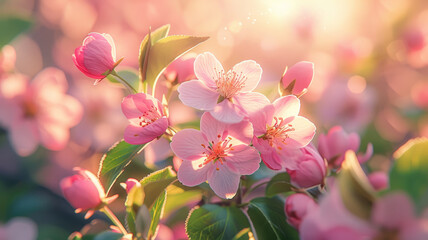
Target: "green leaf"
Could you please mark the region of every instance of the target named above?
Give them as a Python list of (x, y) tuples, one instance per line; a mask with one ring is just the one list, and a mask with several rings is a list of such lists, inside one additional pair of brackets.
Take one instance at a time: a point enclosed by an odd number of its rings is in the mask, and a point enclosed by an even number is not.
[(169, 36), (161, 39), (155, 43), (153, 45), (150, 49), (147, 68), (146, 77), (147, 84), (154, 89), (156, 84), (157, 80), (165, 68), (173, 61), (182, 55), (202, 42), (208, 39), (208, 37), (199, 37), (180, 35), (176, 35), (172, 36)]
[(104, 186), (107, 190), (107, 195), (110, 190), (113, 184), (124, 170), (125, 167), (131, 162), (134, 157), (142, 151), (147, 144), (139, 145), (134, 145), (127, 143), (123, 140), (121, 140), (113, 145), (103, 156), (100, 162), (100, 167), (98, 173), (98, 178), (102, 177), (106, 180)]
[(165, 207), (164, 213), (165, 217), (168, 217), (168, 215), (191, 202), (195, 202), (200, 201), (201, 197), (202, 199), (202, 194), (200, 190), (184, 190), (176, 186), (172, 185), (171, 185), (167, 188), (168, 200)]
[(31, 25), (32, 24), (30, 20), (28, 19), (17, 16), (1, 16), (0, 19), (0, 48), (7, 44), (11, 41), (17, 36), (21, 33), (27, 30)]
[(277, 194), (292, 191), (292, 186), (290, 183), (290, 177), (285, 171), (284, 173), (280, 173), (276, 175), (271, 179), (267, 185), (266, 190), (266, 195), (267, 197), (271, 197), (277, 195)]
[(250, 228), (245, 228), (243, 229), (239, 232), (235, 236), (232, 240), (241, 240), (250, 238), (250, 236), (254, 236), (253, 235)]
[[(199, 207), (195, 207), (190, 212), (186, 224), (186, 231), (190, 239), (195, 240), (217, 239), (218, 240), (222, 239), (227, 240), (232, 239), (245, 228), (250, 228), (250, 225), (246, 216), (241, 210), (235, 207), (223, 207), (216, 205), (209, 204)], [(249, 239), (248, 235), (245, 235), (238, 239)]]
[(118, 240), (122, 239), (123, 235), (124, 234), (108, 231), (106, 231), (102, 233), (97, 235), (94, 239), (95, 240)]
[(409, 195), (416, 204), (417, 208), (420, 210), (428, 206), (428, 138), (416, 138), (410, 140), (401, 147), (394, 153), (395, 163), (390, 173), (390, 190), (401, 190), (409, 194)]
[(150, 211), (151, 217), (152, 215), (152, 220), (150, 226), (149, 231), (147, 235), (147, 239), (150, 240), (155, 238), (157, 234), (157, 230), (160, 218), (162, 217), (164, 208), (166, 203), (167, 193), (165, 189), (163, 193), (158, 197)]
[[(169, 24), (162, 26), (152, 32), (149, 29), (149, 32), (144, 38), (140, 45), (139, 58), (139, 74), (140, 82), (145, 82), (146, 76), (147, 66), (148, 62), (148, 58), (150, 51), (152, 45), (161, 39), (166, 37), (167, 36), (169, 32), (170, 26)], [(148, 45), (149, 41), (150, 39), (150, 45), (149, 43)]]
[(139, 187), (135, 186), (130, 190), (128, 194), (125, 203), (126, 213), (126, 221), (128, 229), (134, 234), (138, 233), (137, 232), (136, 225), (135, 223), (137, 218), (140, 213), (144, 198), (144, 192), (142, 187)]
[[(136, 71), (132, 69), (123, 69), (119, 71), (117, 71), (117, 74), (123, 78), (127, 83), (135, 89), (138, 90), (140, 87), (140, 81), (138, 75)], [(109, 74), (106, 78), (111, 82), (121, 84), (121, 82), (116, 79), (113, 75)]]
[(268, 198), (262, 197), (251, 200), (248, 206), (248, 214), (252, 222), (256, 232), (258, 239), (285, 239), (283, 240), (292, 239), (298, 239), (298, 235), (295, 229), (289, 225), (286, 221), (286, 217), (284, 211), (284, 202), (279, 198)]
[(134, 233), (134, 237), (135, 236), (139, 239), (140, 239), (148, 235), (152, 219), (150, 212), (145, 205), (142, 205), (138, 211), (135, 222), (136, 224), (135, 229), (136, 227), (136, 233)]
[(169, 185), (177, 179), (177, 174), (173, 171), (171, 165), (165, 168), (152, 173), (147, 176), (140, 181), (145, 193), (146, 193), (144, 199), (143, 204), (147, 206), (149, 210), (151, 209), (156, 200), (164, 191)]
[(350, 212), (356, 216), (366, 220), (369, 220), (371, 216), (371, 211), (373, 204), (375, 200), (375, 191), (369, 182), (367, 177), (363, 171), (360, 165), (354, 152), (350, 150), (348, 150), (345, 155), (345, 160), (343, 161), (341, 170), (338, 177), (338, 184), (341, 197), (344, 205)]

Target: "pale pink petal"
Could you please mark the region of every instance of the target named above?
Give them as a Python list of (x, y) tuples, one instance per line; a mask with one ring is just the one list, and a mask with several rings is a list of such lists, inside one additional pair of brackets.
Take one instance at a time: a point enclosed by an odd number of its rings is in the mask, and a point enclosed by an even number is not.
[(64, 72), (56, 68), (49, 67), (38, 73), (31, 83), (32, 89), (36, 92), (37, 96), (43, 98), (43, 99), (47, 98), (51, 98), (55, 95), (60, 94), (61, 97), (67, 91), (68, 85)]
[(380, 226), (390, 229), (399, 229), (403, 227), (414, 219), (413, 209), (413, 205), (410, 200), (405, 194), (401, 193), (391, 193), (383, 197), (376, 202), (372, 212), (372, 221)]
[(10, 125), (9, 130), (9, 137), (13, 147), (17, 153), (21, 156), (27, 156), (35, 151), (39, 142), (39, 136), (37, 130), (37, 125), (35, 121), (22, 119), (23, 120), (15, 120), (14, 124)]
[(202, 115), (200, 123), (200, 129), (206, 138), (206, 141), (209, 142), (213, 141), (216, 142), (220, 139), (223, 139), (223, 135), (224, 131), (228, 128), (227, 124), (226, 124), (215, 119), (210, 113), (206, 112)]
[(143, 127), (140, 126), (128, 125), (124, 133), (124, 140), (128, 143), (138, 145), (147, 143), (162, 135), (166, 130), (168, 127), (168, 119), (165, 117), (163, 117), (158, 119), (154, 122)]
[(256, 114), (256, 115), (260, 113), (265, 106), (270, 105), (270, 102), (265, 95), (255, 92), (242, 92), (244, 93), (240, 93), (233, 97), (233, 102), (234, 102), (242, 109), (243, 109), (247, 116), (250, 116)]
[(164, 160), (172, 154), (172, 151), (170, 147), (170, 143), (167, 139), (162, 137), (160, 139), (152, 141), (144, 150), (144, 158), (146, 163), (154, 164), (156, 162)]
[(47, 120), (48, 121), (55, 122), (60, 125), (64, 126), (64, 128), (75, 126), (81, 120), (83, 113), (83, 108), (80, 102), (76, 99), (68, 95), (63, 95), (60, 102), (53, 103), (53, 102), (48, 105), (47, 104), (43, 105), (43, 109), (39, 109), (43, 112), (40, 112), (40, 117), (43, 121)]
[(232, 144), (236, 144), (236, 140), (239, 140), (239, 142), (249, 145), (251, 143), (253, 136), (253, 129), (252, 125), (249, 121), (245, 120), (242, 121), (238, 123), (229, 125), (228, 130), (228, 135), (234, 138), (231, 141)]
[(222, 198), (229, 199), (233, 198), (236, 194), (239, 184), (240, 179), (240, 175), (232, 172), (226, 167), (222, 165), (217, 165), (219, 166), (219, 170), (214, 170), (212, 171), (212, 175), (208, 177), (208, 182), (213, 191), (217, 194), (216, 195)]
[(209, 52), (205, 52), (205, 53), (198, 55), (195, 60), (194, 65), (194, 71), (197, 78), (205, 83), (205, 85), (211, 88), (215, 89), (216, 87), (216, 81), (225, 73), (221, 64), (214, 55)]
[(297, 116), (300, 110), (300, 100), (296, 97), (293, 95), (290, 95), (279, 98), (273, 102), (274, 108), (275, 106), (275, 111), (274, 116), (278, 118), (281, 117), (285, 119), (286, 118), (290, 117)]
[(243, 91), (253, 91), (257, 86), (261, 78), (262, 73), (262, 69), (259, 64), (252, 60), (245, 60), (235, 65), (232, 69), (232, 71), (236, 72), (239, 76), (243, 76), (246, 78), (244, 87), (240, 90)]
[(285, 139), (286, 143), (285, 145), (289, 147), (303, 147), (307, 145), (312, 139), (314, 137), (316, 128), (314, 124), (307, 119), (303, 117), (299, 116), (297, 116), (293, 118), (293, 120), (288, 124), (291, 124), (294, 129), (294, 131), (290, 131), (288, 134), (289, 138)]
[(10, 240), (14, 239), (18, 240), (33, 240), (37, 239), (37, 224), (30, 219), (29, 218), (21, 217), (15, 217), (7, 223), (4, 227), (5, 227), (4, 231), (4, 235), (0, 235), (4, 240)]
[(213, 110), (216, 105), (219, 97), (219, 93), (215, 90), (207, 87), (202, 81), (196, 80), (190, 80), (192, 81), (185, 82), (180, 85), (177, 90), (179, 93), (179, 98), (185, 105), (201, 110)]
[[(181, 165), (178, 171), (177, 175), (178, 179), (183, 185), (190, 186), (195, 186), (200, 184), (206, 181), (207, 179), (207, 174), (210, 169), (211, 166), (205, 165), (203, 165), (204, 159), (206, 158), (202, 158), (192, 161), (188, 161), (184, 160)], [(202, 164), (203, 167), (198, 167)]]
[(121, 104), (121, 106), (123, 113), (128, 119), (137, 118), (141, 116), (142, 114), (142, 113), (137, 107), (134, 101), (133, 95), (127, 95), (123, 100)]
[(155, 108), (155, 110), (159, 112), (160, 115), (163, 115), (163, 110), (160, 101), (148, 94), (140, 93), (135, 94), (129, 95), (124, 98), (122, 102), (122, 110), (124, 114), (128, 119), (137, 118), (147, 111), (152, 109)]
[(229, 123), (237, 123), (243, 120), (243, 119), (245, 115), (237, 106), (230, 101), (226, 99), (220, 103), (216, 105), (212, 111), (210, 111), (211, 115), (216, 119), (222, 122)]
[(229, 152), (225, 158), (227, 166), (234, 172), (241, 175), (249, 175), (255, 172), (259, 168), (261, 159), (259, 153), (255, 148), (244, 145), (239, 145), (237, 146), (233, 146), (234, 150)]
[(40, 140), (42, 143), (42, 145), (48, 149), (56, 151), (63, 149), (66, 145), (69, 139), (69, 134), (70, 136), (69, 130), (70, 129), (66, 128), (60, 124), (55, 123), (46, 121), (42, 121), (44, 122), (39, 122), (39, 124), (38, 129), (39, 127)]
[(202, 153), (206, 150), (201, 144), (208, 144), (203, 135), (200, 131), (193, 129), (185, 129), (180, 131), (173, 136), (172, 141), (170, 145), (173, 152), (180, 158), (184, 160), (190, 160), (190, 161), (198, 159), (204, 156)]

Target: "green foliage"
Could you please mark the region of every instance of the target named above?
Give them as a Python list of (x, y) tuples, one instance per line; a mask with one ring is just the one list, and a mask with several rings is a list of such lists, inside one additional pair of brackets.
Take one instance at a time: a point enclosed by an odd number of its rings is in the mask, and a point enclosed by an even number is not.
[[(138, 91), (138, 89), (140, 89), (141, 82), (139, 79), (138, 74), (135, 70), (131, 69), (123, 69), (119, 71), (117, 71), (117, 75), (121, 76), (129, 85)], [(117, 83), (121, 84), (121, 82), (117, 80), (114, 76), (114, 75), (109, 74), (106, 78), (111, 82), (113, 83)]]
[(286, 217), (284, 211), (284, 203), (281, 199), (277, 198), (268, 198), (262, 197), (251, 200), (248, 206), (248, 213), (255, 229), (258, 239), (285, 239), (283, 240), (292, 239), (298, 239), (298, 235), (295, 229), (289, 225), (286, 221)]
[(267, 197), (271, 197), (276, 195), (280, 193), (285, 193), (293, 190), (291, 190), (292, 185), (290, 183), (290, 177), (285, 171), (284, 173), (280, 173), (274, 176), (268, 183), (265, 192), (266, 190), (266, 195)]
[(30, 20), (22, 17), (16, 16), (0, 16), (0, 48), (7, 44), (11, 41), (17, 36), (21, 33), (25, 31), (30, 28), (31, 24), (32, 24)]
[(98, 173), (99, 178), (103, 177), (105, 181), (104, 186), (107, 190), (106, 192), (108, 193), (114, 183), (123, 171), (125, 167), (129, 164), (136, 155), (142, 151), (147, 144), (139, 145), (134, 145), (127, 143), (123, 140), (121, 140), (113, 145), (103, 156), (100, 162), (100, 165)]
[(165, 206), (167, 195), (167, 193), (165, 189), (163, 191), (154, 203), (150, 211), (150, 216), (151, 214), (152, 218), (147, 236), (147, 239), (151, 239), (155, 237), (157, 233), (157, 229), (158, 227), (159, 221), (163, 214), (163, 210)]
[(421, 209), (428, 206), (428, 189), (427, 185), (428, 181), (428, 138), (418, 138), (410, 140), (396, 151), (394, 155), (396, 161), (390, 173), (390, 190), (398, 190), (405, 191), (414, 201), (419, 209)]
[(171, 183), (177, 179), (176, 174), (172, 169), (170, 165), (168, 167), (152, 173), (141, 180), (140, 182), (145, 192), (151, 194), (145, 194), (144, 201), (143, 203), (150, 209), (152, 207), (156, 200), (164, 191)]
[[(186, 231), (190, 239), (194, 240), (207, 239), (223, 239), (227, 240), (232, 239), (244, 229), (251, 227), (246, 216), (241, 210), (235, 207), (223, 207), (216, 205), (208, 204), (193, 209), (189, 214), (186, 224)], [(249, 239), (248, 234), (245, 234), (237, 239)]]
[(354, 152), (349, 149), (346, 153), (344, 162), (342, 164), (342, 168), (340, 173), (338, 177), (338, 184), (341, 197), (345, 207), (352, 213), (356, 216), (366, 220), (370, 219), (371, 215), (371, 210), (375, 200), (375, 191), (369, 182), (358, 161), (356, 156)]
[(118, 240), (122, 239), (123, 235), (124, 234), (108, 231), (106, 231), (102, 233), (97, 235), (94, 239), (95, 240)]

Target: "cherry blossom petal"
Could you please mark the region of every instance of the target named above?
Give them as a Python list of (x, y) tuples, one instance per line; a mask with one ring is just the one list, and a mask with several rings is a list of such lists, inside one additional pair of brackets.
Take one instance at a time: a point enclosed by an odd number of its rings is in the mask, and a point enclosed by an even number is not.
[[(377, 201), (373, 209), (372, 216), (372, 221), (380, 226), (390, 229), (398, 229), (403, 228), (406, 224), (410, 222), (414, 219), (413, 210), (413, 205), (410, 200), (405, 194), (401, 193), (392, 193), (385, 196)], [(392, 208), (395, 211), (391, 211)]]
[(21, 120), (15, 120), (15, 123), (10, 126), (9, 131), (9, 137), (11, 141), (12, 145), (16, 151), (20, 156), (27, 156), (36, 150), (37, 146), (39, 142), (39, 137), (37, 131), (37, 125), (35, 121), (27, 120), (23, 119)]
[(203, 135), (200, 131), (193, 129), (185, 129), (180, 131), (173, 136), (172, 141), (170, 145), (174, 153), (180, 158), (184, 160), (188, 160), (190, 161), (198, 159), (204, 156), (202, 153), (206, 150), (201, 144), (208, 144)]
[(64, 72), (56, 68), (49, 67), (38, 73), (31, 83), (32, 89), (37, 93), (37, 97), (41, 97), (45, 99), (54, 98), (56, 97), (53, 95), (59, 95), (62, 97), (66, 91), (68, 87), (67, 81)]
[(40, 140), (45, 148), (56, 151), (63, 149), (67, 143), (69, 139), (69, 134), (70, 136), (69, 130), (60, 124), (45, 122), (41, 123), (39, 123), (39, 126)]
[(168, 119), (165, 117), (163, 117), (158, 119), (154, 122), (143, 127), (140, 126), (128, 125), (124, 133), (124, 139), (127, 143), (139, 145), (137, 144), (143, 144), (147, 143), (160, 136), (165, 132), (168, 127)]
[(252, 125), (249, 121), (245, 120), (242, 121), (238, 123), (229, 125), (228, 130), (228, 135), (232, 137), (231, 143), (235, 145), (235, 144), (239, 144), (241, 143), (249, 145), (250, 144), (253, 137), (253, 129)]
[(210, 111), (211, 115), (216, 119), (222, 122), (229, 123), (237, 123), (241, 121), (244, 117), (244, 113), (234, 104), (230, 101), (226, 99), (220, 103), (216, 105), (212, 111)]
[(233, 98), (233, 102), (236, 102), (236, 105), (240, 106), (241, 109), (249, 116), (256, 114), (259, 114), (262, 110), (262, 109), (268, 105), (270, 105), (270, 102), (265, 95), (255, 92), (242, 92), (244, 93), (240, 93), (234, 97)]
[[(228, 128), (228, 125), (215, 119), (210, 113), (205, 112), (202, 116), (201, 118), (200, 125), (200, 129), (206, 138), (207, 143), (208, 142), (214, 141), (216, 142), (221, 138), (222, 139), (224, 131)], [(218, 135), (221, 135), (219, 139)]]
[(227, 157), (225, 157), (226, 163), (229, 168), (236, 173), (242, 175), (249, 175), (255, 172), (259, 168), (261, 159), (259, 153), (255, 148), (244, 145), (239, 145), (237, 146), (233, 146), (234, 150), (229, 152)]
[(213, 191), (217, 194), (216, 195), (222, 198), (229, 199), (233, 198), (236, 194), (239, 184), (240, 179), (240, 175), (233, 172), (223, 165), (217, 165), (219, 166), (219, 170), (213, 170), (211, 176), (208, 176), (208, 182)]
[(290, 123), (295, 130), (288, 133), (289, 139), (288, 137), (285, 141), (285, 145), (290, 148), (298, 148), (306, 146), (312, 139), (314, 137), (316, 128), (314, 124), (307, 119), (303, 117), (299, 116), (295, 116), (297, 117), (293, 117), (291, 122)]
[(224, 70), (221, 64), (214, 55), (209, 52), (205, 52), (205, 53), (198, 55), (195, 60), (194, 65), (194, 70), (196, 77), (200, 80), (205, 83), (205, 85), (211, 88), (215, 89), (216, 87), (216, 80), (217, 80), (224, 74)]
[(293, 95), (289, 95), (276, 99), (273, 104), (275, 108), (275, 111), (274, 116), (278, 117), (286, 118), (294, 116), (297, 116), (300, 110), (300, 100), (296, 97)]
[(195, 186), (200, 184), (206, 181), (207, 179), (207, 174), (210, 169), (211, 166), (205, 165), (202, 166), (204, 167), (198, 167), (204, 162), (204, 158), (202, 158), (192, 161), (188, 161), (184, 160), (181, 165), (178, 171), (177, 175), (178, 179), (183, 185), (190, 186)]
[(282, 162), (277, 153), (275, 152), (276, 150), (269, 145), (268, 141), (254, 137), (253, 140), (253, 144), (256, 149), (260, 151), (261, 158), (266, 165), (271, 169), (277, 170), (281, 170), (282, 168)]
[(159, 112), (161, 114), (163, 113), (162, 108), (160, 101), (151, 96), (152, 95), (142, 93), (139, 93), (135, 94), (129, 95), (124, 98), (122, 102), (122, 110), (125, 116), (129, 119), (136, 118), (140, 117), (143, 113), (155, 107)]
[(245, 79), (245, 84), (241, 91), (253, 91), (257, 86), (261, 78), (262, 73), (262, 69), (259, 64), (252, 60), (245, 60), (235, 65), (232, 69), (232, 71), (236, 72), (238, 75), (245, 76), (246, 80)]
[(159, 139), (152, 141), (144, 150), (144, 158), (146, 163), (154, 164), (155, 163), (164, 160), (172, 154), (169, 141), (165, 138), (163, 137)]
[(250, 115), (249, 117), (250, 121), (253, 125), (254, 131), (254, 135), (258, 137), (266, 133), (266, 124), (272, 122), (273, 116), (275, 110), (274, 105), (271, 104), (267, 105), (261, 110)]
[(180, 85), (177, 90), (179, 93), (179, 98), (185, 105), (201, 110), (209, 110), (207, 111), (213, 110), (217, 102), (219, 97), (219, 93), (213, 89), (207, 87), (202, 81), (196, 80), (190, 80), (192, 81), (185, 82)]

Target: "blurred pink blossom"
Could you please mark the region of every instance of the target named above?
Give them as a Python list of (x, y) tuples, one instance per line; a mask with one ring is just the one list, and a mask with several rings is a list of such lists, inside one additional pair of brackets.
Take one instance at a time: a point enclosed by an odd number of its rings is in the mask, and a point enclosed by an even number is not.
[(108, 34), (103, 33), (103, 34), (93, 32), (89, 34), (84, 40), (83, 45), (75, 49), (75, 53), (73, 55), (73, 60), (76, 66), (80, 71), (86, 75), (91, 78), (97, 79), (96, 84), (107, 76), (115, 67), (120, 61), (116, 62), (116, 49), (112, 37)]
[(389, 186), (389, 177), (385, 172), (379, 171), (377, 172), (375, 172), (371, 173), (367, 176), (369, 181), (375, 190), (379, 190), (378, 191), (387, 189)]
[(213, 54), (208, 52), (198, 55), (194, 64), (195, 75), (199, 80), (193, 80), (182, 83), (178, 89), (180, 99), (184, 104), (200, 110), (209, 111), (214, 118), (221, 121), (229, 123), (237, 123), (247, 116), (248, 112), (265, 105), (268, 101), (266, 97), (259, 93), (252, 92), (258, 84), (261, 78), (262, 70), (259, 64), (251, 60), (247, 60), (239, 63), (226, 73), (222, 66)]
[(196, 56), (196, 54), (193, 54), (189, 53), (179, 58), (174, 61), (165, 69), (164, 74), (169, 82), (172, 82), (177, 81), (177, 83), (181, 83), (196, 78), (194, 71), (194, 64)]
[(310, 197), (308, 195), (301, 193), (296, 193), (287, 197), (285, 203), (284, 210), (287, 217), (287, 221), (289, 224), (297, 229), (299, 229), (300, 224), (301, 222), (308, 213), (314, 210), (318, 207), (317, 203)]
[(145, 144), (163, 135), (169, 126), (169, 122), (164, 112), (163, 107), (160, 101), (150, 95), (142, 93), (129, 95), (122, 100), (122, 110), (124, 114), (128, 119), (130, 123), (125, 130), (124, 137), (125, 141), (131, 144)]
[[(348, 134), (341, 126), (335, 126), (329, 130), (327, 135), (321, 133), (318, 140), (318, 148), (320, 155), (328, 161), (330, 167), (335, 168), (340, 167), (344, 159), (345, 153), (348, 150), (353, 150), (354, 152), (358, 152), (360, 145), (360, 136), (356, 133), (352, 133)], [(360, 163), (364, 163), (372, 156), (373, 152), (373, 147), (370, 142), (367, 146), (366, 153), (363, 155), (358, 155), (358, 159)]]
[(15, 217), (7, 222), (5, 225), (0, 225), (0, 239), (3, 240), (35, 240), (37, 239), (38, 231), (36, 223), (30, 219), (25, 217)]
[(287, 161), (286, 169), (291, 179), (291, 184), (297, 187), (306, 188), (314, 186), (319, 184), (323, 184), (327, 172), (326, 167), (324, 160), (313, 146), (310, 144), (307, 146), (294, 151), (290, 157), (291, 161)]
[(26, 156), (34, 152), (39, 143), (51, 150), (60, 150), (66, 145), (69, 139), (69, 128), (76, 125), (80, 121), (82, 114), (82, 106), (76, 99), (70, 96), (65, 93), (68, 86), (63, 72), (55, 68), (46, 68), (36, 76), (32, 82), (28, 84), (28, 79), (22, 75), (11, 75), (7, 78), (0, 81), (0, 104), (2, 111), (0, 115), (0, 122), (8, 129), (11, 142), (17, 153), (22, 156)]
[[(292, 94), (298, 96), (304, 94), (307, 90), (311, 83), (313, 79), (314, 73), (314, 65), (312, 62), (302, 61), (297, 63), (288, 69), (287, 69), (282, 78), (281, 83), (281, 87), (285, 90), (285, 94)], [(294, 85), (289, 85), (294, 82)]]
[(172, 137), (171, 147), (175, 154), (183, 160), (178, 172), (178, 178), (181, 183), (187, 186), (195, 186), (207, 181), (212, 189), (219, 197), (230, 199), (234, 197), (238, 188), (241, 175), (249, 175), (255, 172), (259, 168), (260, 158), (258, 151), (254, 148), (249, 146), (253, 135), (253, 129), (251, 125), (247, 120), (236, 124), (226, 124), (218, 121), (208, 113), (204, 113), (201, 119), (200, 127), (200, 131), (193, 129), (187, 129), (180, 131)]
[(126, 192), (129, 193), (134, 186), (138, 186), (137, 187), (141, 186), (140, 182), (136, 179), (132, 178), (128, 178), (125, 183), (126, 187)]
[(0, 76), (1, 78), (3, 74), (9, 72), (14, 69), (16, 60), (16, 54), (15, 50), (12, 46), (8, 45), (6, 45), (1, 49), (0, 56)]
[(276, 170), (280, 170), (286, 162), (286, 158), (285, 158), (287, 151), (305, 147), (312, 139), (315, 133), (315, 125), (307, 119), (298, 115), (300, 108), (300, 100), (294, 96), (291, 95), (279, 98), (272, 104), (266, 106), (262, 110), (251, 115), (249, 120), (253, 123), (254, 131), (253, 145), (260, 151), (263, 162), (270, 168)]

